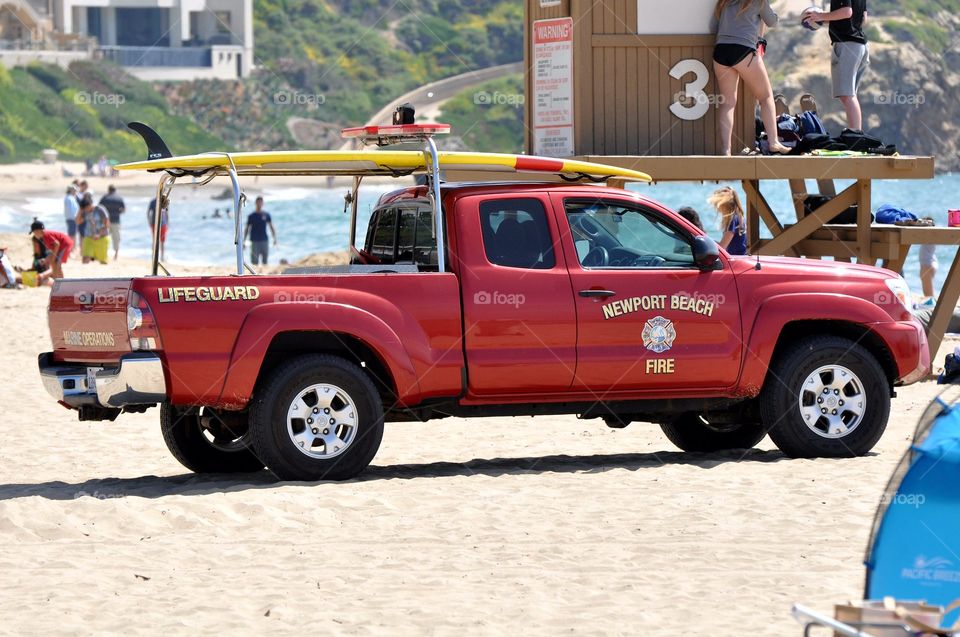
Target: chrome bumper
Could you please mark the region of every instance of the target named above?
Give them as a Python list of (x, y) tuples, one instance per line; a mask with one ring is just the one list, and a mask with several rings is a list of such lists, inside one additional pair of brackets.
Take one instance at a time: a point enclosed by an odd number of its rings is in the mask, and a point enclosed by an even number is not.
[(133, 405), (148, 405), (166, 401), (167, 394), (161, 359), (154, 354), (144, 352), (122, 355), (118, 367), (89, 366), (81, 364), (61, 363), (54, 362), (50, 353), (41, 354), (38, 360), (42, 382), (49, 394), (59, 401), (76, 408), (87, 406), (117, 408)]

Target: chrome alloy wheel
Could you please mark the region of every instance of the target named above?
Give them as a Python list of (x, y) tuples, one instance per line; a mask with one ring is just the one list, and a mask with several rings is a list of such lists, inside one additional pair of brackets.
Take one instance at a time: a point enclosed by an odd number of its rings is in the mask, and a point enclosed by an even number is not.
[(357, 411), (353, 400), (343, 389), (331, 384), (321, 383), (312, 385), (304, 389), (295, 397), (287, 411), (287, 431), (295, 446), (304, 454), (312, 458), (327, 459), (340, 455), (352, 444), (356, 437), (358, 429)]
[(799, 407), (804, 422), (810, 430), (822, 437), (832, 439), (843, 438), (852, 432), (863, 420), (867, 399), (862, 382), (849, 368), (834, 364), (821, 367), (810, 373), (800, 388)]

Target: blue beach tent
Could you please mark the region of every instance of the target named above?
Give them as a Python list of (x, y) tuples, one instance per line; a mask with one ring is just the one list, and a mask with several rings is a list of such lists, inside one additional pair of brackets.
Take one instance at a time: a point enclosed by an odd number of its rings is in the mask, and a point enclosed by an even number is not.
[[(889, 596), (899, 600), (924, 600), (930, 604), (946, 607), (960, 598), (960, 400), (946, 401), (947, 396), (960, 399), (960, 388), (950, 388), (933, 401), (919, 421), (912, 444), (892, 476), (876, 514), (865, 561), (866, 569), (865, 599), (878, 599)], [(949, 626), (956, 622), (960, 613), (953, 611), (946, 616), (943, 625)]]

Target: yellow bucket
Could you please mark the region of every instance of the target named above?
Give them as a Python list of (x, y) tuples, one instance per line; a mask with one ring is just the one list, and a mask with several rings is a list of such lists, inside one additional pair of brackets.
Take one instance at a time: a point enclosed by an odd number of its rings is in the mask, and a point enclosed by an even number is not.
[(25, 287), (37, 287), (38, 283), (37, 272), (34, 270), (26, 270), (21, 273), (22, 282)]

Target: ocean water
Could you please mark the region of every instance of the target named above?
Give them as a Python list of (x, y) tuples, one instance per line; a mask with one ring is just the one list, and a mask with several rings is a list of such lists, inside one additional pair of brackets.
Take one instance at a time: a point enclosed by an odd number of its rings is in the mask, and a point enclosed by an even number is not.
[[(276, 263), (281, 257), (293, 262), (312, 253), (346, 249), (350, 215), (344, 213), (344, 195), (348, 188), (265, 187), (261, 189), (255, 184), (245, 184), (248, 200), (244, 215), (253, 210), (253, 200), (259, 194), (265, 197), (265, 209), (270, 212), (279, 236), (279, 245), (271, 248), (271, 262)], [(170, 216), (171, 222), (166, 246), (167, 260), (171, 265), (233, 265), (235, 257), (233, 219), (211, 219), (215, 208), (222, 212), (232, 205), (229, 200), (217, 200), (212, 197), (222, 192), (224, 184), (218, 183), (199, 188), (188, 185), (178, 186), (173, 190)], [(873, 209), (884, 203), (896, 204), (921, 216), (932, 216), (939, 225), (946, 225), (947, 209), (960, 208), (960, 174), (947, 174), (928, 180), (877, 180), (873, 182)], [(721, 235), (716, 216), (705, 200), (719, 185), (714, 183), (666, 183), (657, 185), (631, 184), (630, 188), (662, 202), (673, 209), (688, 205), (698, 210), (708, 232), (716, 239)], [(33, 217), (38, 217), (53, 228), (63, 229), (62, 194), (30, 198), (25, 205), (14, 207), (0, 203), (0, 232), (26, 232)], [(122, 255), (149, 260), (150, 238), (145, 216), (150, 197), (125, 197), (127, 209), (123, 219)], [(785, 182), (762, 182), (761, 187), (770, 205), (784, 223), (795, 221), (789, 188)], [(394, 186), (366, 186), (361, 189), (357, 237), (362, 244), (369, 213), (378, 197)], [(940, 265), (936, 278), (938, 286), (942, 285), (957, 248), (950, 246), (939, 246), (936, 251)], [(904, 276), (915, 292), (919, 292), (919, 262), (914, 248), (904, 268)], [(732, 186), (742, 193), (738, 183), (730, 182)], [(808, 182), (809, 190), (815, 190), (815, 183)], [(770, 236), (763, 227), (760, 236)], [(847, 182), (837, 184), (839, 191)]]

